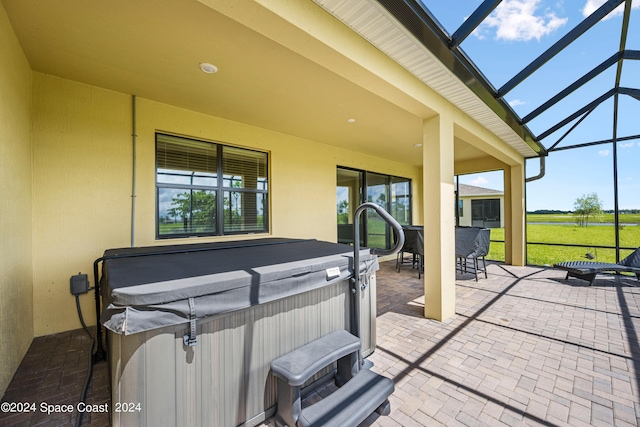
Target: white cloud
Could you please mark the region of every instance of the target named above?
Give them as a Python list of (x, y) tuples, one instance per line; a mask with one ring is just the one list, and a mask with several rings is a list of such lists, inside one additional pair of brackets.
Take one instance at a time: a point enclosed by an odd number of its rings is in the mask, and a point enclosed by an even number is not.
[(472, 185), (477, 186), (488, 184), (489, 182), (488, 180), (481, 176), (479, 176), (479, 177), (471, 181), (471, 183)]
[[(606, 2), (608, 0), (587, 0), (582, 10), (583, 17), (586, 17), (590, 15)], [(622, 15), (624, 11), (624, 2), (619, 6), (612, 12), (607, 15), (604, 19), (609, 19), (618, 16)], [(640, 0), (632, 0), (632, 9), (640, 8)]]
[(479, 40), (483, 40), (486, 38), (484, 34), (484, 31), (482, 31), (482, 25), (477, 27), (476, 28), (471, 34), (478, 38)]
[(598, 155), (602, 156), (605, 157), (603, 156), (608, 156), (609, 154), (609, 150), (600, 150), (599, 152), (598, 150)]
[(634, 143), (632, 142), (628, 142), (630, 143), (620, 143), (619, 146), (621, 148), (630, 148), (634, 146)]
[(603, 4), (607, 1), (605, 0), (587, 0), (582, 10), (582, 13), (584, 17), (586, 17), (590, 15), (596, 10)]
[(550, 11), (536, 13), (539, 6), (540, 0), (503, 0), (490, 16), (486, 18), (476, 34), (480, 39), (484, 37), (481, 27), (495, 28), (497, 39), (520, 41), (528, 41), (534, 39), (540, 40), (540, 38), (553, 32), (567, 23), (568, 18), (558, 18), (555, 13)]
[(509, 101), (509, 105), (512, 107), (514, 107), (527, 104), (526, 102), (519, 99), (515, 99), (511, 101)]

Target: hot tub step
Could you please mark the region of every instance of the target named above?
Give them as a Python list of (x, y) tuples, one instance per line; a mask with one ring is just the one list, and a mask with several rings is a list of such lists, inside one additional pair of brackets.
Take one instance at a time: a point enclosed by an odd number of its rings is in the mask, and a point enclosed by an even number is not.
[[(339, 330), (322, 337), (276, 359), (271, 364), (272, 373), (276, 376), (284, 380), (291, 386), (299, 386), (303, 384), (317, 372), (333, 362), (350, 355), (358, 355), (355, 353), (361, 349), (360, 340), (345, 330)], [(356, 364), (355, 356), (352, 360), (345, 362), (349, 365)], [(341, 374), (339, 365), (339, 375)], [(350, 374), (346, 373), (350, 379)]]
[(309, 407), (303, 409), (298, 420), (298, 426), (302, 427), (333, 426), (356, 426), (366, 419), (371, 413), (377, 409), (382, 413), (388, 414), (388, 398), (395, 389), (392, 380), (368, 370), (362, 370), (344, 385), (327, 397)]
[[(278, 378), (278, 407), (275, 421), (277, 427), (290, 426), (340, 426), (357, 425), (375, 410), (384, 415), (388, 414), (388, 397), (394, 390), (393, 381), (365, 369), (361, 370), (358, 364), (358, 353), (361, 347), (360, 340), (345, 330), (339, 330), (303, 346), (274, 360), (271, 364), (272, 373)], [(335, 382), (339, 389), (323, 400), (303, 410), (301, 408), (301, 386), (322, 369), (337, 360), (337, 368)]]

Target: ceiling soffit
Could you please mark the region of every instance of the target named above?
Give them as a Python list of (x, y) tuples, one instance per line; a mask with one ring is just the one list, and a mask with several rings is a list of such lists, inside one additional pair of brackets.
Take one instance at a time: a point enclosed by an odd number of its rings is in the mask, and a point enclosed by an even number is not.
[[(421, 156), (416, 156), (415, 144), (421, 142), (421, 117), (430, 113), (429, 109), (346, 56), (333, 52), (309, 34), (291, 24), (255, 0), (165, 0), (158, 2), (151, 0), (116, 0), (94, 3), (83, 0), (57, 0), (53, 3), (34, 0), (0, 0), (32, 69), (37, 72), (114, 91), (212, 116), (363, 153), (403, 164), (421, 165)], [(336, 26), (347, 29), (313, 2), (294, 2), (288, 6), (311, 7)], [(198, 68), (199, 62), (211, 62), (220, 69), (215, 75), (205, 74)], [(339, 60), (351, 73), (341, 74), (322, 62), (323, 58), (332, 64)], [(279, 42), (279, 36), (286, 37), (287, 43)]]
[[(533, 140), (532, 136), (506, 114), (502, 119), (463, 82), (450, 71), (444, 64), (393, 17), (390, 13), (374, 0), (313, 0), (319, 5), (347, 25), (454, 105), (490, 131), (526, 158), (537, 156), (544, 149)], [(497, 102), (491, 96), (486, 102)], [(523, 132), (520, 136), (516, 131)]]

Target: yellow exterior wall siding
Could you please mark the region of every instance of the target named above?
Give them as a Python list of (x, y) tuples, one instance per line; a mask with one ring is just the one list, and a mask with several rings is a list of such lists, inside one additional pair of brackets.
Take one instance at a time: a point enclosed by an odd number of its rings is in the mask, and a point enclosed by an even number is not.
[(0, 288), (0, 396), (4, 392), (33, 339), (32, 238), (31, 224), (32, 216), (32, 183), (31, 102), (32, 72), (15, 36), (4, 9), (0, 4), (0, 195)]
[[(69, 285), (69, 277), (80, 272), (89, 274), (93, 286), (93, 260), (99, 257), (107, 247), (127, 246), (129, 241), (131, 170), (131, 128), (129, 96), (55, 77), (34, 73), (34, 102), (33, 125), (34, 161), (33, 221), (34, 321), (36, 336), (72, 329), (80, 327)], [(95, 318), (92, 295), (81, 297), (82, 308), (88, 323)]]
[[(136, 98), (136, 143), (137, 147), (135, 233), (135, 246), (161, 245), (275, 236), (336, 241), (336, 169), (337, 165), (410, 178), (414, 183), (414, 205), (422, 203), (415, 190), (421, 179), (421, 169), (336, 147), (143, 99)], [(93, 283), (93, 261), (109, 248), (131, 246), (132, 142), (132, 96), (35, 73), (34, 96), (34, 306), (35, 332), (37, 336), (80, 327), (69, 288), (69, 277), (79, 272), (88, 273)], [(269, 152), (270, 234), (183, 239), (155, 239), (155, 132), (164, 132)], [(93, 295), (80, 296), (85, 319), (90, 324), (94, 323)]]

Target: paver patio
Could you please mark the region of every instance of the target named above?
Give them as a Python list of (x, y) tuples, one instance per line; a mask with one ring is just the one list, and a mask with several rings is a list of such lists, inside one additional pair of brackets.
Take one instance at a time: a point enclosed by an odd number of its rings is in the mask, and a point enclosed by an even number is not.
[[(456, 280), (457, 304), (456, 315), (442, 323), (423, 318), (423, 284), (416, 271), (406, 266), (397, 274), (394, 262), (383, 262), (377, 276), (378, 290), (377, 349), (370, 358), (376, 371), (393, 379), (396, 389), (390, 399), (392, 410), (389, 416), (371, 415), (363, 426), (514, 426), (518, 425), (585, 426), (640, 426), (640, 283), (633, 277), (600, 275), (591, 287), (576, 279), (564, 280), (565, 272), (535, 267), (515, 267), (494, 263), (488, 266), (489, 278), (476, 282), (471, 274), (458, 275)], [(35, 339), (2, 400), (69, 404), (77, 400), (84, 383), (89, 340), (82, 329)], [(0, 414), (0, 425), (23, 426), (73, 424), (76, 416), (67, 414), (48, 416), (37, 414)], [(88, 401), (97, 404), (109, 402), (108, 372), (105, 363), (95, 365), (94, 377), (88, 393)], [(102, 414), (86, 414), (82, 425), (108, 426), (108, 419)], [(327, 386), (306, 398), (307, 405), (332, 390)], [(268, 419), (262, 426), (273, 425)]]

